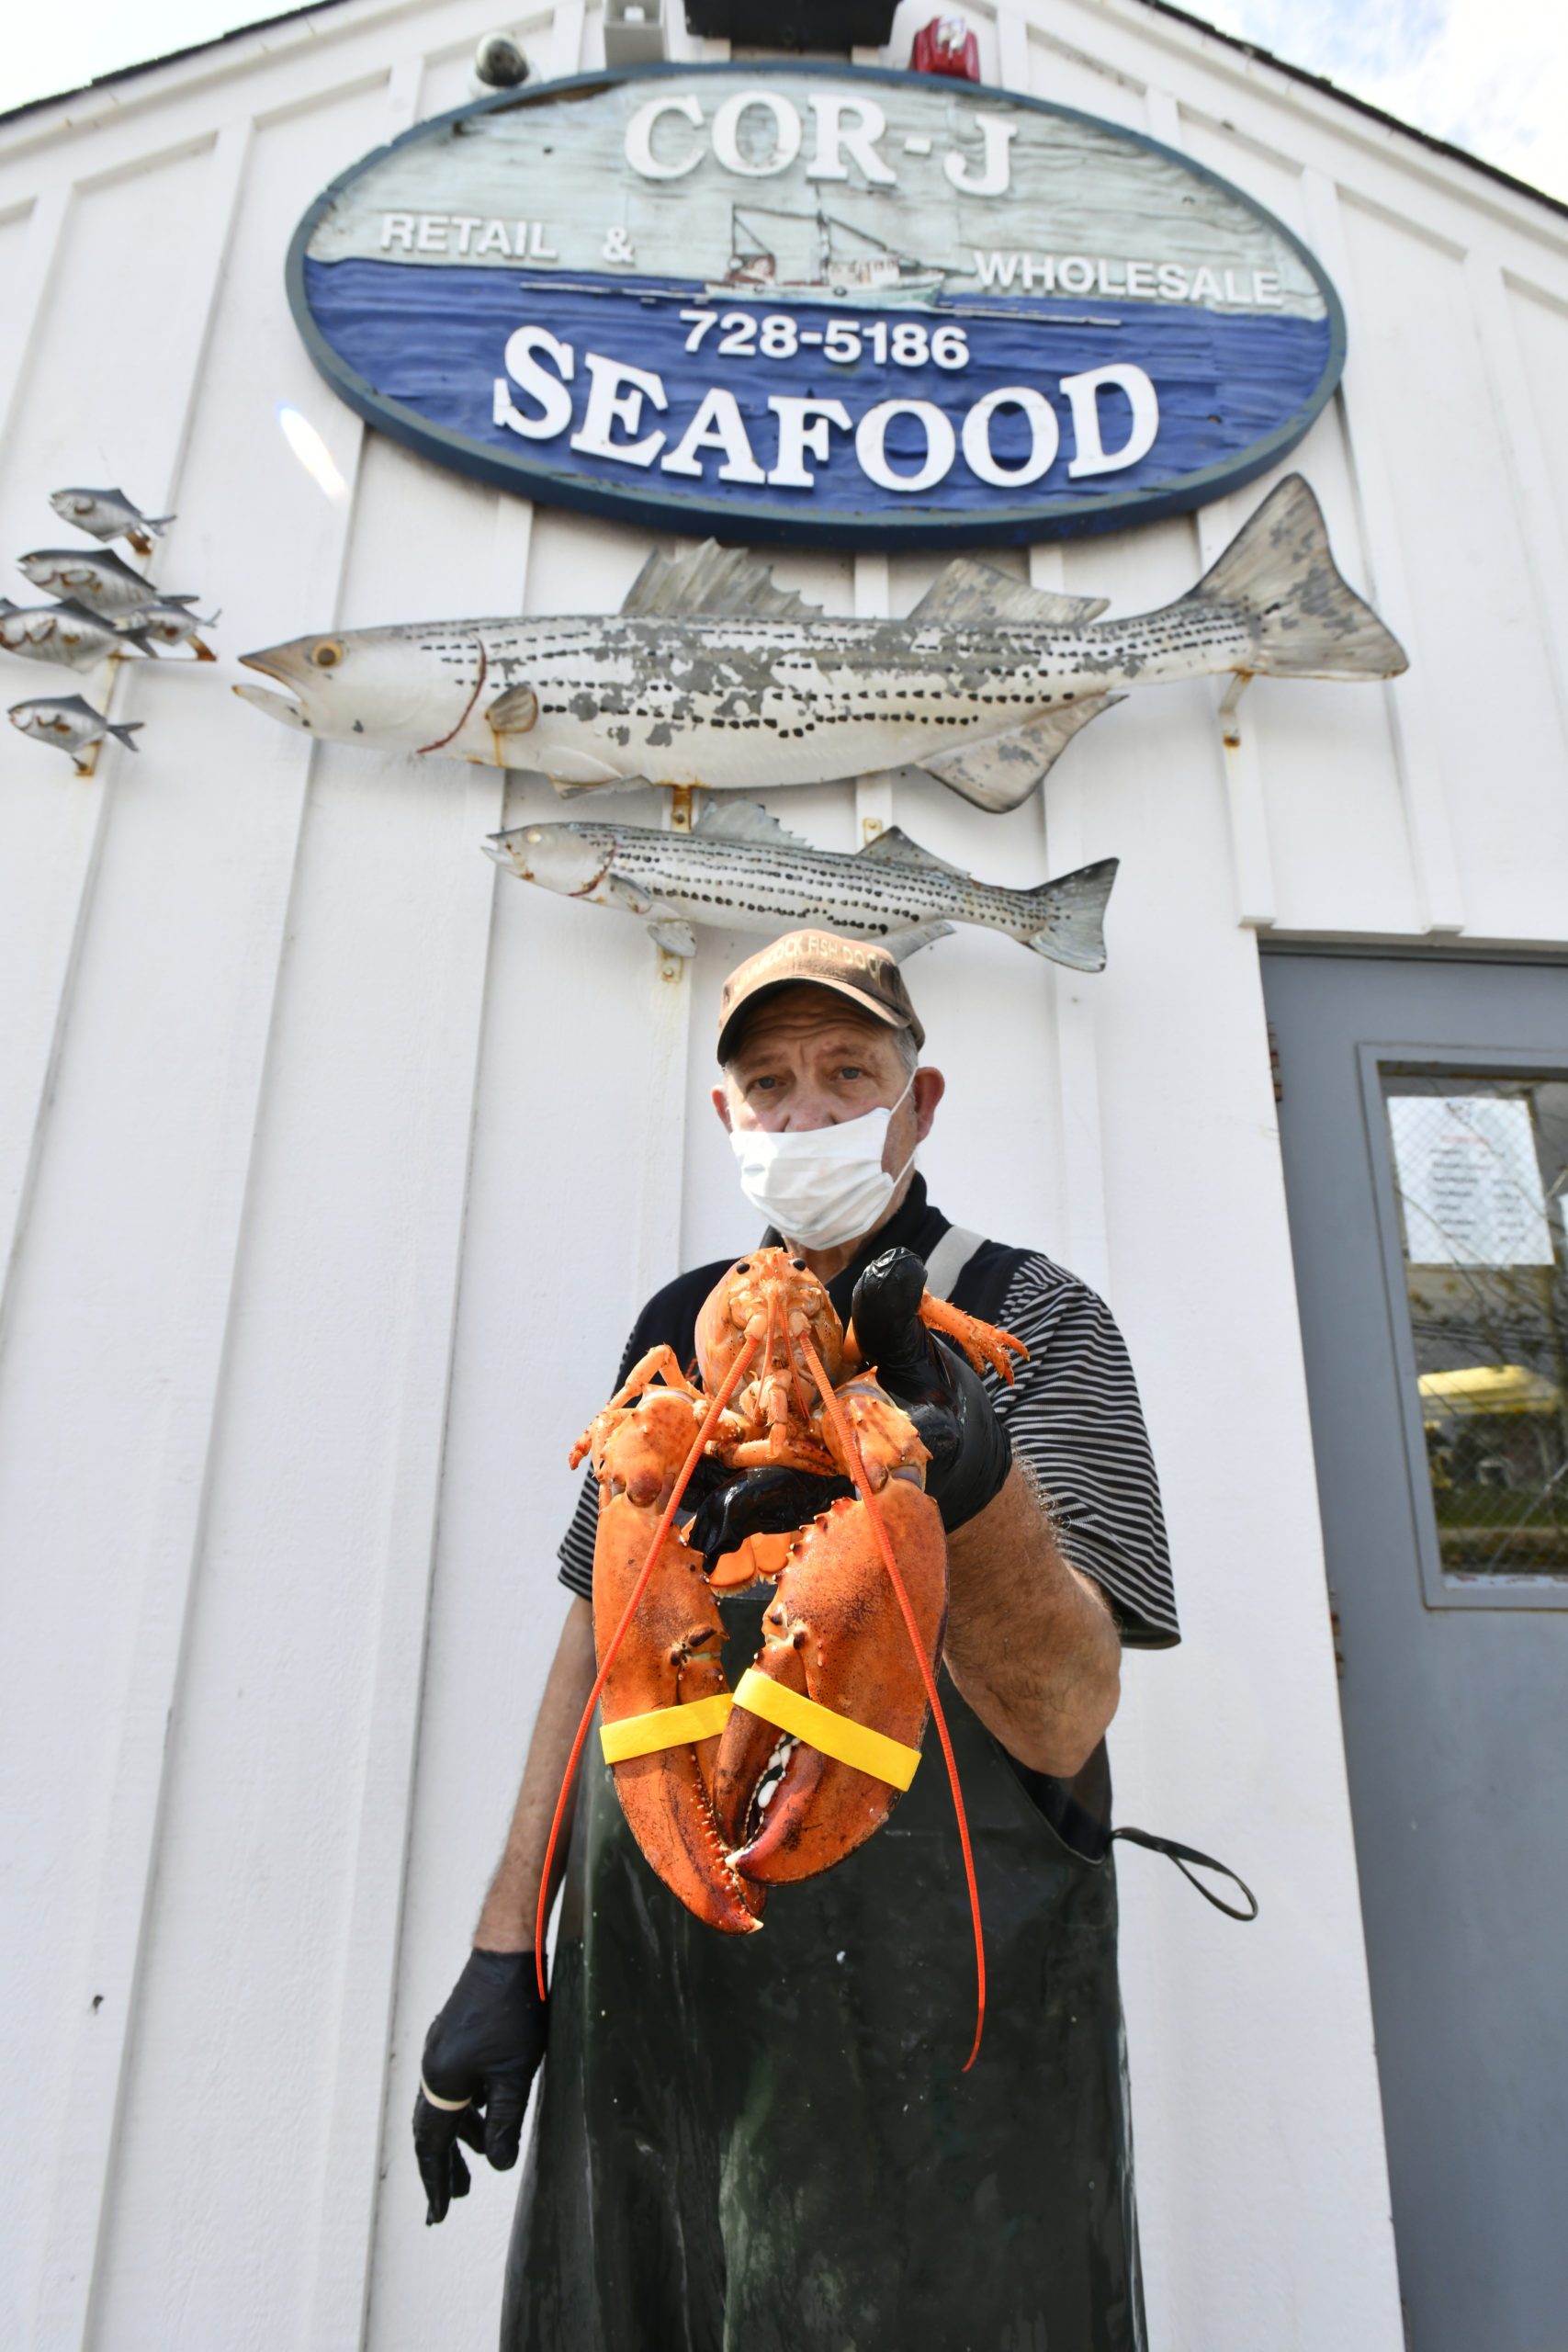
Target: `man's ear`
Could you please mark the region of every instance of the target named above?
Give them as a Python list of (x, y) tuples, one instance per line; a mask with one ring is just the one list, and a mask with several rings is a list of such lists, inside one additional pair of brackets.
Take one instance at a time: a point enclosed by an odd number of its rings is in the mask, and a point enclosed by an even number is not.
[(726, 1086), (722, 1083), (714, 1087), (711, 1091), (711, 1099), (716, 1113), (727, 1132), (732, 1132), (732, 1121)]
[(917, 1123), (917, 1141), (924, 1141), (931, 1130), (937, 1109), (945, 1092), (945, 1077), (936, 1068), (919, 1067), (914, 1075), (912, 1099)]

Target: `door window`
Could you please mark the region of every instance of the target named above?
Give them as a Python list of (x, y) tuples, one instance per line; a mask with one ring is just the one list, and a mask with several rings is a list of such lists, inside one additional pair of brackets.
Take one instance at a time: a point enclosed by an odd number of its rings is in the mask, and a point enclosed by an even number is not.
[(1392, 1201), (1389, 1274), (1407, 1385), (1406, 1415), (1429, 1600), (1471, 1600), (1517, 1605), (1521, 1583), (1568, 1606), (1568, 1081), (1559, 1076), (1393, 1064), (1381, 1057), (1375, 1064)]

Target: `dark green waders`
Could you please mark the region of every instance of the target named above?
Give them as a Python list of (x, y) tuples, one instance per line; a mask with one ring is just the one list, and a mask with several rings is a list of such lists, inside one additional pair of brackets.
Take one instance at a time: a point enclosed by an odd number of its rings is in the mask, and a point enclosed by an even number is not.
[[(943, 1676), (942, 1689), (967, 1807), (985, 1927), (989, 1990), (983, 2050), (964, 2075), (976, 2015), (973, 1938), (952, 1802), (933, 1727), (912, 1787), (869, 1844), (822, 1878), (772, 1891), (761, 1934), (723, 1937), (696, 1922), (649, 1870), (626, 1824), (594, 1738), (586, 1751), (551, 1996), (551, 2041), (508, 2260), (502, 2352), (1141, 2352), (1145, 2343), (1116, 1955), (1114, 1866), (1087, 1863), (1057, 1840), (993, 1740)], [(732, 1685), (755, 1650), (756, 1599), (725, 1659)]]

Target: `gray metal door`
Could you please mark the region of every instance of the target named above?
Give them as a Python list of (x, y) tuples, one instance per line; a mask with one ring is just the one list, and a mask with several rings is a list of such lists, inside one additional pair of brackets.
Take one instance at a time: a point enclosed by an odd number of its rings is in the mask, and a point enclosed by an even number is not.
[(1568, 970), (1558, 965), (1270, 953), (1264, 961), (1266, 998), (1278, 1047), (1283, 1152), (1333, 1609), (1337, 1611), (1344, 1722), (1408, 2339), (1415, 2352), (1562, 2352), (1568, 2342)]

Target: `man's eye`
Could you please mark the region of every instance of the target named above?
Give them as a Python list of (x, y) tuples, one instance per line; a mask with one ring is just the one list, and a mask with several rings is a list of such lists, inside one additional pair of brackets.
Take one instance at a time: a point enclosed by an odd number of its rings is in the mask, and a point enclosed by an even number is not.
[(857, 1081), (866, 1074), (860, 1066), (849, 1065), (841, 1068), (840, 1073), (840, 1079), (850, 1081)]
[(751, 1083), (753, 1091), (761, 1091), (774, 1087), (779, 1083), (778, 1079), (772, 1077), (762, 1077), (754, 1080)]

